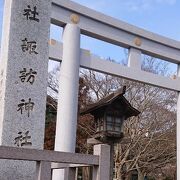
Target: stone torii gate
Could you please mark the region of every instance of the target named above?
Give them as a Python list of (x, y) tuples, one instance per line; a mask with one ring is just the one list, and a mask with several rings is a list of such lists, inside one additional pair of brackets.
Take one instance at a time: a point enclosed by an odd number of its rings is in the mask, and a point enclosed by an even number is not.
[[(175, 91), (180, 92), (180, 65), (179, 67), (180, 59), (180, 43), (178, 42), (131, 25), (110, 17), (70, 1), (60, 0), (53, 0), (52, 7), (51, 22), (56, 25), (60, 26), (64, 28), (63, 39), (63, 44), (53, 41), (51, 41), (49, 55), (50, 59), (60, 61), (61, 62), (60, 79), (59, 77), (60, 85), (60, 89), (58, 113), (56, 133), (56, 144), (55, 149), (57, 150), (74, 151), (75, 147), (75, 143), (76, 125), (77, 121), (75, 118), (77, 115), (77, 109), (73, 109), (77, 106), (77, 100), (79, 72), (79, 67), (81, 67), (101, 72), (152, 85)], [(120, 46), (129, 49), (128, 65), (127, 67), (110, 62), (105, 61), (98, 57), (91, 55), (89, 51), (81, 49), (79, 45), (80, 41), (80, 34), (82, 34)], [(178, 64), (178, 71), (176, 79), (160, 76), (147, 72), (141, 70), (141, 55), (142, 53), (174, 63)], [(177, 115), (177, 179), (180, 179), (180, 170), (178, 171), (180, 167), (180, 141), (179, 139), (180, 135), (178, 130), (180, 127), (180, 94), (178, 94)], [(65, 141), (60, 137), (65, 137)]]
[[(180, 128), (180, 77), (180, 65), (180, 43), (174, 40), (169, 39), (123, 22), (90, 9), (68, 0), (35, 0), (5, 0), (5, 14), (3, 28), (3, 33), (1, 57), (0, 86), (0, 139), (1, 145), (34, 147), (32, 148), (43, 149), (43, 141), (45, 114), (46, 93), (48, 69), (48, 46), (50, 22), (64, 28), (63, 37), (63, 44), (51, 40), (49, 48), (49, 58), (61, 62), (61, 67), (59, 80), (60, 84), (56, 132), (55, 151), (75, 152), (76, 131), (77, 119), (78, 87), (79, 77), (79, 68), (82, 67), (128, 79), (164, 88), (178, 92), (177, 115), (177, 179), (180, 179), (180, 132), (178, 131)], [(120, 46), (129, 49), (128, 66), (124, 66), (103, 60), (96, 56), (92, 56), (88, 50), (80, 49), (80, 34), (82, 34)], [(141, 70), (141, 55), (142, 53), (178, 64), (178, 70), (177, 78), (173, 79), (160, 76), (147, 72)], [(27, 180), (33, 179), (28, 170), (34, 171), (34, 164), (26, 165), (28, 164), (1, 163), (0, 169), (0, 179), (11, 177), (18, 180), (23, 178)], [(58, 171), (53, 174), (53, 180), (59, 180), (63, 179), (63, 173)], [(2, 175), (3, 170), (1, 168), (11, 168), (15, 171), (6, 172)], [(14, 177), (20, 173), (20, 177)]]

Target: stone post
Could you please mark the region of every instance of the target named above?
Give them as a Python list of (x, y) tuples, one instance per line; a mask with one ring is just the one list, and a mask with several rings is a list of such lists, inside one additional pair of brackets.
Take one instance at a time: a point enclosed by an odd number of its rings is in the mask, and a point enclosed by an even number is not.
[[(63, 36), (63, 56), (60, 70), (59, 85), (60, 88), (59, 91), (58, 107), (57, 114), (56, 132), (55, 145), (55, 150), (58, 151), (70, 152), (74, 153), (75, 151), (76, 140), (77, 118), (78, 96), (79, 79), (80, 49), (80, 28), (75, 24), (67, 24), (64, 29)], [(64, 180), (64, 174), (63, 170), (53, 170), (53, 180)]]
[(110, 165), (111, 167), (110, 158), (110, 146), (106, 144), (98, 144), (100, 145), (95, 145), (94, 148), (94, 155), (98, 155), (99, 157), (99, 165), (97, 168), (96, 165), (93, 169), (93, 180), (110, 180)]
[(110, 180), (113, 180), (114, 176), (114, 166), (115, 162), (114, 161), (114, 152), (115, 154), (114, 149), (115, 144), (112, 142), (110, 145)]
[(128, 67), (135, 68), (141, 70), (141, 51), (137, 49), (133, 48), (130, 48), (129, 50), (128, 63)]
[[(1, 50), (1, 58), (0, 65), (1, 69), (0, 74), (0, 145), (7, 146), (12, 146), (22, 148), (30, 148), (43, 149), (44, 141), (45, 114), (47, 90), (48, 64), (48, 46), (50, 23), (50, 14), (51, 4), (50, 0), (5, 0), (3, 27)], [(36, 164), (32, 162), (8, 161), (2, 160), (0, 162), (0, 180), (6, 180), (10, 179), (17, 180), (35, 180), (35, 174)]]

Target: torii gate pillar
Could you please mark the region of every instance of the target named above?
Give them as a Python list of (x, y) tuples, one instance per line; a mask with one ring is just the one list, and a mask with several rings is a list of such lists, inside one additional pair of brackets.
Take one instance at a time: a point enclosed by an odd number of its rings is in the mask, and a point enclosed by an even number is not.
[[(63, 60), (61, 64), (59, 82), (59, 96), (58, 103), (57, 120), (56, 129), (55, 150), (58, 151), (70, 152), (74, 153), (75, 151), (76, 138), (77, 118), (78, 96), (79, 77), (80, 55), (80, 28), (75, 24), (67, 24), (64, 29), (63, 36)], [(54, 170), (53, 175), (53, 180), (64, 180), (64, 171), (60, 170)]]

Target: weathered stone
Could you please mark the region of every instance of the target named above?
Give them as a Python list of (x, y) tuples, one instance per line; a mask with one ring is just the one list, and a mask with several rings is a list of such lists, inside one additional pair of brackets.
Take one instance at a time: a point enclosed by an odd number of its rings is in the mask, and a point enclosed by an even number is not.
[[(19, 148), (31, 148), (42, 149), (44, 141), (45, 110), (46, 104), (46, 98), (48, 70), (48, 46), (50, 22), (50, 12), (51, 4), (50, 0), (6, 0), (5, 4), (3, 24), (3, 30), (1, 50), (0, 73), (0, 144), (6, 146), (19, 146)], [(0, 161), (0, 180), (35, 180), (35, 163), (31, 162), (7, 161), (8, 162)]]
[(100, 156), (99, 159), (99, 166), (94, 166), (93, 173), (93, 180), (110, 180), (110, 146), (106, 144), (98, 144), (100, 145), (95, 145), (94, 148), (94, 155), (98, 155)]

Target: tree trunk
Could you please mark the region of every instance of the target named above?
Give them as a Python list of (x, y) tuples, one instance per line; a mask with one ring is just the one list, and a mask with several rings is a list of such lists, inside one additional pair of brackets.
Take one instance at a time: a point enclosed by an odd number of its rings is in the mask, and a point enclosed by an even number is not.
[(117, 167), (119, 168), (116, 168), (116, 180), (123, 180), (121, 171), (121, 167)]
[(143, 174), (138, 172), (138, 180), (144, 180), (144, 175)]
[(82, 171), (83, 180), (88, 180), (92, 179), (91, 175), (91, 171), (90, 167), (84, 167), (83, 166)]
[(137, 167), (138, 175), (138, 180), (144, 180), (144, 173), (138, 168)]
[(131, 173), (128, 173), (126, 176), (125, 180), (131, 180)]

